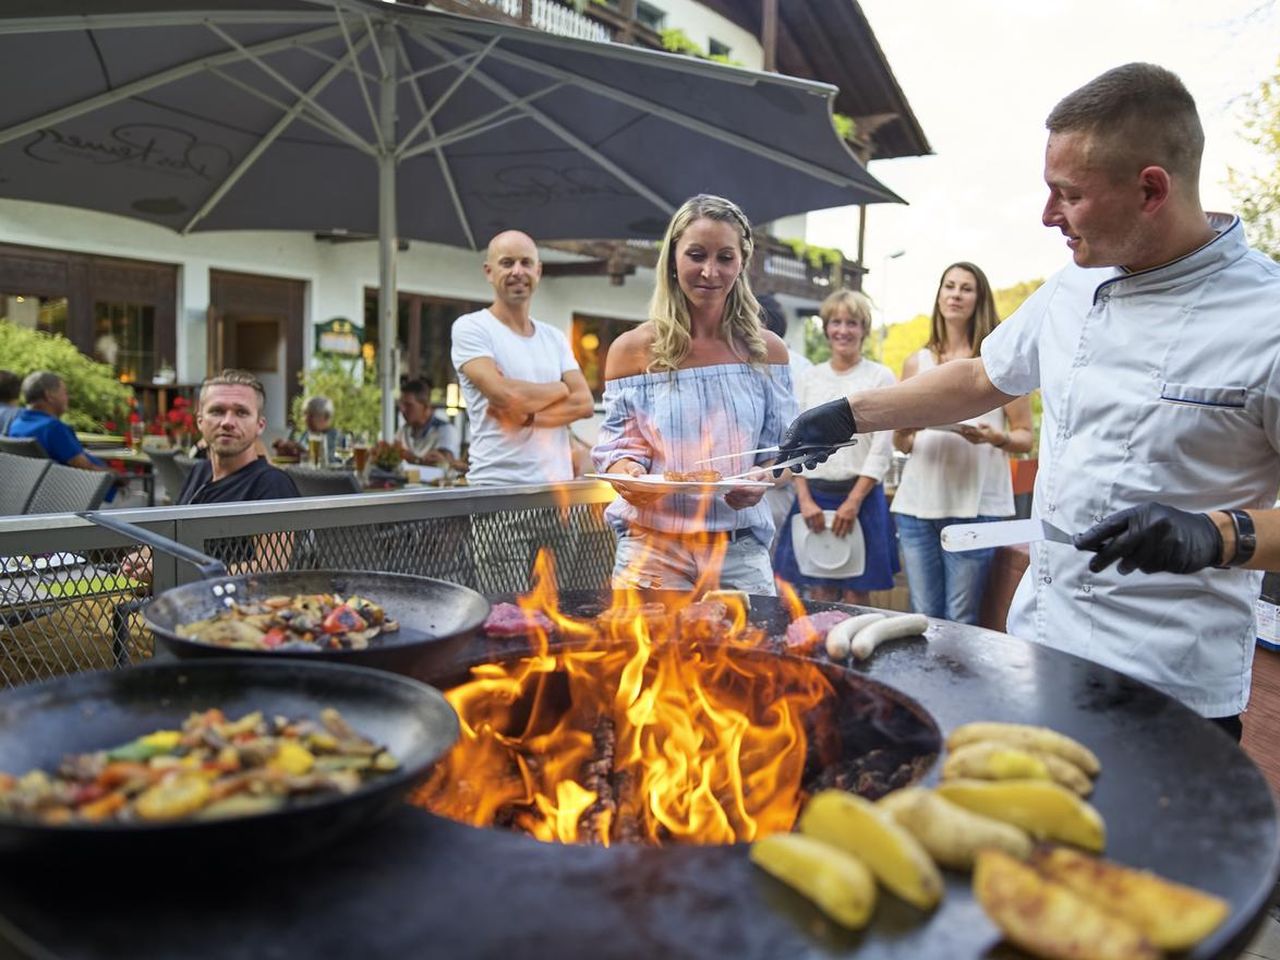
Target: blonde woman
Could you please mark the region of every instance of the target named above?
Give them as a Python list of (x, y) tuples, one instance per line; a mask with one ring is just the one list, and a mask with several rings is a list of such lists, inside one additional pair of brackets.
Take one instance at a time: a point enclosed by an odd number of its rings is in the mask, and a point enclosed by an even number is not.
[[(1027, 452), (1032, 444), (1030, 402), (1021, 396), (1010, 403), (959, 425), (956, 433), (928, 429), (895, 431), (894, 444), (910, 455), (893, 503), (913, 607), (918, 612), (966, 623), (977, 623), (994, 549), (949, 553), (941, 549), (940, 530), (949, 523), (994, 520), (1015, 514), (1008, 454)], [(993, 296), (986, 275), (972, 262), (956, 262), (942, 274), (933, 309), (929, 344), (904, 363), (903, 380), (938, 364), (979, 356), (980, 345), (998, 322)]]
[[(892, 461), (891, 433), (884, 431), (859, 437), (859, 444), (836, 451), (825, 462), (794, 477), (796, 500), (779, 539), (774, 558), (779, 578), (805, 588), (810, 599), (867, 605), (870, 590), (889, 590), (900, 567), (895, 531), (881, 482)], [(887, 367), (862, 357), (862, 347), (871, 325), (871, 305), (861, 293), (840, 290), (827, 297), (818, 310), (831, 351), (830, 359), (803, 372), (796, 387), (802, 411), (858, 391), (893, 385), (897, 380)], [(850, 537), (856, 525), (861, 529), (865, 551), (864, 571), (857, 575), (834, 578), (812, 577), (801, 573), (790, 531), (793, 516), (800, 515), (808, 528), (817, 534), (828, 528), (827, 512), (831, 512), (830, 531), (835, 537)]]
[[(761, 326), (759, 305), (748, 284), (748, 268), (753, 250), (753, 231), (743, 212), (727, 199), (701, 194), (685, 202), (671, 220), (661, 246), (649, 320), (613, 341), (606, 358), (605, 415), (592, 455), (597, 471), (633, 476), (692, 471), (701, 458), (776, 445), (796, 411), (785, 344)], [(690, 589), (718, 565), (719, 585), (764, 596), (776, 593), (768, 550), (774, 526), (760, 487), (736, 487), (723, 494), (679, 493), (663, 496), (627, 491), (608, 508), (607, 515), (619, 534), (613, 579), (614, 587)], [(723, 475), (733, 476), (769, 465), (776, 457), (751, 454), (714, 464)]]

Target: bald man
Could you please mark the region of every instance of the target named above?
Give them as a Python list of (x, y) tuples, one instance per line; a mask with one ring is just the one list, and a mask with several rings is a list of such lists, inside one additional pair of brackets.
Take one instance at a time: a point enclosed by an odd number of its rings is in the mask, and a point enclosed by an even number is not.
[(531, 302), (541, 276), (541, 265), (534, 240), (517, 230), (495, 235), (488, 247), (483, 270), (496, 296), (490, 307), (458, 318), (452, 329), (452, 357), (467, 406), (471, 432), (468, 483), (475, 486), (565, 481), (574, 477), (568, 424), (592, 416), (592, 395), (562, 331), (531, 317)]

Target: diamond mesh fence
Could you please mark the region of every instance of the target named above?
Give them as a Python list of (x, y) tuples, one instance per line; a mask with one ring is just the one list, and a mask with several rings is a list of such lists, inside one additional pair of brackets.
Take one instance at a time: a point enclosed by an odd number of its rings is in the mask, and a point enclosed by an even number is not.
[[(337, 569), (413, 574), (437, 578), (471, 587), (486, 595), (527, 592), (537, 550), (547, 546), (556, 558), (557, 580), (561, 589), (604, 589), (608, 584), (614, 556), (615, 536), (603, 517), (605, 503), (578, 503), (562, 506), (370, 523), (359, 510), (342, 511), (351, 524), (207, 539), (191, 545), (223, 561), (232, 572)], [(138, 611), (152, 594), (146, 573), (151, 567), (150, 548), (99, 548), (44, 554), (3, 555), (12, 546), (0, 548), (0, 683), (13, 686), (81, 670), (123, 667), (152, 656), (154, 642)]]

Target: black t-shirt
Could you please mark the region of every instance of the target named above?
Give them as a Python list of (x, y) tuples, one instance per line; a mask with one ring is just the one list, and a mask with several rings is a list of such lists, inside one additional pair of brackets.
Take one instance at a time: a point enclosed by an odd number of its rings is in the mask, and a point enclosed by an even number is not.
[(295, 498), (300, 496), (292, 479), (282, 471), (274, 467), (265, 459), (259, 458), (237, 471), (216, 481), (212, 481), (212, 466), (208, 459), (197, 461), (185, 482), (177, 501), (179, 505)]

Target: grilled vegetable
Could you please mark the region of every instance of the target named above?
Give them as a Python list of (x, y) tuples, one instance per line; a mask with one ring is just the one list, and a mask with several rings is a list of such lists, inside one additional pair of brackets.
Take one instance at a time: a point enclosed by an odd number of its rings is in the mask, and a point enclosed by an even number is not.
[(876, 804), (891, 815), (897, 823), (910, 832), (936, 862), (944, 867), (961, 870), (971, 870), (978, 851), (984, 848), (994, 848), (1023, 859), (1031, 853), (1032, 843), (1026, 832), (1015, 826), (965, 809), (924, 788), (913, 787), (892, 792), (879, 800)]
[(1094, 753), (1082, 744), (1060, 733), (1044, 727), (992, 722), (975, 722), (956, 728), (947, 739), (947, 749), (954, 750), (972, 743), (991, 741), (1003, 743), (1056, 755), (1066, 759), (1090, 776), (1097, 776), (1101, 768), (1100, 762)]
[(1063, 885), (1094, 905), (1131, 923), (1156, 946), (1168, 950), (1185, 950), (1197, 944), (1222, 923), (1231, 911), (1227, 902), (1219, 898), (1162, 878), (1152, 873), (1131, 868), (1062, 847), (1042, 847), (1033, 852), (1031, 864), (1048, 878)]
[(943, 895), (943, 882), (937, 867), (919, 842), (893, 819), (891, 815), (865, 799), (840, 790), (825, 790), (815, 795), (806, 806), (799, 820), (799, 828), (802, 833), (849, 853), (863, 862), (883, 885), (902, 899), (921, 909), (930, 910), (937, 905)]
[(870, 871), (858, 859), (843, 851), (807, 836), (792, 833), (772, 835), (756, 841), (751, 846), (750, 857), (752, 862), (812, 901), (835, 921), (851, 929), (862, 928), (867, 922), (876, 902), (876, 887)]
[(1092, 851), (1101, 851), (1105, 845), (1105, 823), (1093, 807), (1065, 788), (1047, 781), (1027, 780), (986, 781), (974, 780), (953, 780), (944, 782), (936, 788), (940, 796), (973, 812), (1018, 826), (1037, 838), (1045, 838), (1073, 844)]
[(1046, 878), (1031, 867), (1000, 851), (984, 850), (978, 854), (973, 881), (974, 895), (986, 913), (1012, 943), (1046, 960), (1158, 960), (1160, 953), (1135, 927), (1086, 901), (1065, 887)]
[(1082, 770), (1060, 756), (1030, 749), (1025, 749), (996, 741), (988, 741), (965, 745), (953, 751), (944, 763), (942, 774), (943, 779), (967, 778), (992, 780), (1015, 779), (1038, 779), (1051, 780), (1085, 797), (1092, 791), (1093, 783)]

